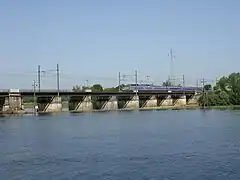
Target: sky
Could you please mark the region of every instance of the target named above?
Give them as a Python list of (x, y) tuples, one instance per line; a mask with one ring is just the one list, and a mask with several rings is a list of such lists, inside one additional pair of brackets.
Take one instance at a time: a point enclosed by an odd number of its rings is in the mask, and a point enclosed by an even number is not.
[[(240, 62), (239, 54), (240, 40), (240, 0), (234, 0), (126, 0), (117, 1), (111, 0), (43, 0), (39, 1), (27, 0), (16, 1), (12, 0), (0, 0), (0, 9), (0, 89), (16, 88), (31, 89), (33, 80), (37, 80), (37, 66), (40, 65), (42, 70), (47, 72), (41, 74), (41, 88), (56, 88), (56, 71), (48, 71), (57, 69), (55, 64), (59, 64), (60, 72), (60, 89), (71, 89), (73, 85), (82, 85), (100, 83), (106, 86), (118, 86), (118, 73), (131, 75), (121, 83), (134, 83), (134, 70), (138, 71), (138, 80), (147, 83), (153, 80), (157, 85), (167, 79), (172, 69), (172, 74), (176, 77), (176, 82), (180, 82), (184, 73), (186, 84), (195, 85), (197, 79), (204, 78), (212, 82), (217, 78), (235, 72), (239, 72)], [(169, 52), (172, 47), (175, 57), (171, 67)]]

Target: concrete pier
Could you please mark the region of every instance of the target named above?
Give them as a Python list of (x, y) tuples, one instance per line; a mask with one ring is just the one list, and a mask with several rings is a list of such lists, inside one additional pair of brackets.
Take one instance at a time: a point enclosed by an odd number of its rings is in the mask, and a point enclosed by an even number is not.
[[(197, 101), (196, 97), (192, 96), (188, 101), (186, 95), (177, 95), (173, 96), (169, 95), (163, 96), (158, 96), (154, 95), (150, 96), (135, 96), (137, 95), (129, 96), (96, 96), (92, 97), (90, 95), (86, 96), (74, 96), (70, 97), (69, 104), (69, 110), (72, 112), (87, 112), (95, 110), (99, 110), (106, 111), (121, 109), (137, 109), (142, 108), (173, 107), (183, 107), (187, 106), (189, 102), (192, 104), (197, 105)], [(54, 112), (61, 111), (62, 106), (61, 103), (61, 99), (57, 100), (57, 97), (38, 97), (39, 111), (42, 112)]]
[(108, 110), (106, 111), (111, 110), (117, 110), (118, 108), (118, 102), (116, 96), (112, 96), (106, 101), (104, 101), (106, 102), (102, 105), (101, 110)]
[(193, 105), (193, 106), (199, 103), (198, 102), (198, 101), (201, 95), (202, 94), (196, 93), (195, 94), (191, 96), (188, 98), (187, 99), (187, 105)]
[(129, 98), (131, 99), (127, 100), (123, 108), (124, 109), (138, 109), (139, 107), (139, 96), (135, 96), (137, 95), (134, 96)]
[(173, 100), (171, 96), (172, 95), (168, 95), (163, 99), (161, 100), (160, 105), (161, 106), (173, 106)]
[(37, 99), (37, 103), (39, 108), (39, 112), (61, 112), (62, 110), (62, 101), (60, 95), (59, 97), (57, 96), (52, 96), (47, 97), (38, 97)]
[(3, 97), (0, 97), (0, 111), (4, 111), (5, 107), (4, 108), (5, 104), (5, 99), (7, 98)]
[(174, 106), (176, 107), (180, 107), (188, 105), (187, 104), (187, 100), (185, 95), (183, 95), (177, 98), (176, 99), (174, 102)]
[(69, 103), (69, 109), (70, 111), (79, 112), (88, 112), (93, 110), (93, 104), (91, 98), (91, 96), (74, 96), (70, 98)]
[[(153, 107), (157, 107), (158, 105), (157, 106), (158, 101), (156, 96), (154, 95), (152, 96), (148, 96), (145, 100), (144, 98), (143, 103), (140, 103), (139, 106), (141, 108)], [(142, 101), (141, 96), (139, 102)]]
[(9, 93), (9, 95), (4, 97), (0, 97), (0, 111), (3, 113), (19, 113), (23, 112), (24, 108), (23, 101), (21, 95), (17, 93)]

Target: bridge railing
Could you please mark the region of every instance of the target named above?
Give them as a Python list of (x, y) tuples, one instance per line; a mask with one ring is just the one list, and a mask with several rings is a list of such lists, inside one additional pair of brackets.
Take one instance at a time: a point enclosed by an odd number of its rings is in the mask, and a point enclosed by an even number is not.
[(10, 92), (10, 89), (0, 89), (0, 92)]
[[(40, 92), (58, 92), (57, 91), (56, 89), (41, 89)], [(19, 92), (34, 92), (34, 90), (32, 89), (20, 89)], [(72, 90), (68, 89), (63, 89), (59, 90), (59, 92), (74, 92)], [(35, 92), (39, 92), (38, 90), (35, 90)]]

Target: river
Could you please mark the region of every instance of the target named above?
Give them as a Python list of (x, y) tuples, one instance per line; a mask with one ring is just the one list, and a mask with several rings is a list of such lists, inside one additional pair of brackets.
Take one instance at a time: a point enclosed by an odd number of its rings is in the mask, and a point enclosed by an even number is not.
[(51, 180), (77, 179), (84, 180), (133, 180), (194, 180), (235, 180), (240, 179), (240, 111), (221, 110), (167, 110), (165, 111), (149, 111), (109, 112), (78, 114), (71, 114), (65, 113), (60, 115), (50, 116), (49, 115), (41, 116), (5, 117), (0, 119), (0, 169), (1, 179), (8, 180), (16, 179)]

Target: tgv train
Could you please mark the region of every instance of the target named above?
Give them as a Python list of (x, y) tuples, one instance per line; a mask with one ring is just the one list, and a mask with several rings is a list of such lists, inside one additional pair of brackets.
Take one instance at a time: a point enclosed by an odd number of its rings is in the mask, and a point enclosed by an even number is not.
[(137, 89), (137, 91), (185, 91), (183, 90), (188, 91), (202, 91), (203, 89), (199, 87), (169, 87), (159, 86), (151, 84), (137, 84), (137, 86), (136, 88), (136, 84), (130, 84), (126, 86), (123, 89), (123, 91), (135, 91)]

